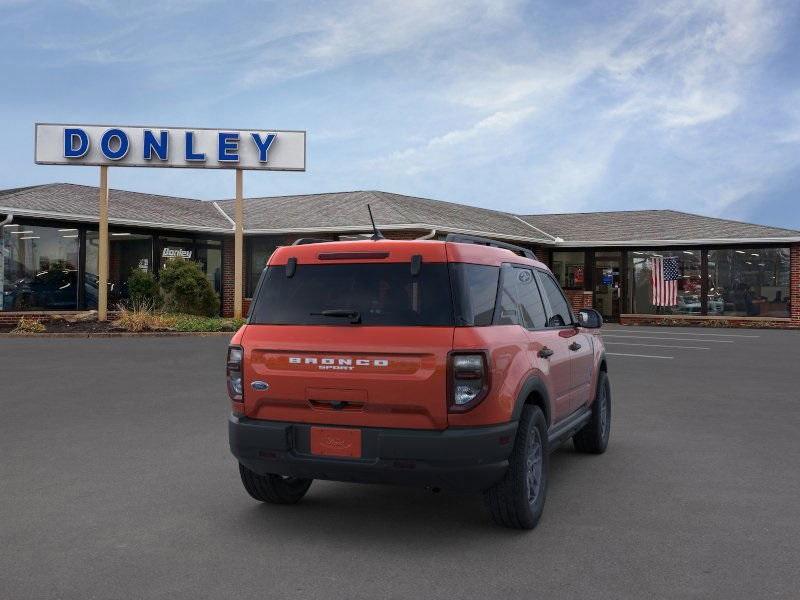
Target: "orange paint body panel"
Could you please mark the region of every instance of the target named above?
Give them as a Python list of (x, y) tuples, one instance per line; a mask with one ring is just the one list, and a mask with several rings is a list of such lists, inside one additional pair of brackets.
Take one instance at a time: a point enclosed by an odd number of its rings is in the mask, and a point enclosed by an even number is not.
[(269, 392), (259, 392), (249, 389), (245, 393), (245, 415), (250, 418), (316, 424), (423, 429), (443, 429), (447, 427), (446, 382), (447, 355), (452, 347), (453, 327), (383, 327), (250, 325), (241, 341), (245, 349), (244, 372), (245, 381), (262, 380), (271, 382)]

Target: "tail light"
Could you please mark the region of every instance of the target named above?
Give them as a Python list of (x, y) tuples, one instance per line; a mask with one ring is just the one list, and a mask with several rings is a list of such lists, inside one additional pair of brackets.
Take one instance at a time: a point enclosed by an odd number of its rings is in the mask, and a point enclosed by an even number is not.
[(489, 374), (485, 352), (459, 352), (449, 354), (448, 377), (449, 386), (448, 394), (449, 412), (464, 412), (472, 409), (485, 398), (489, 390)]
[(236, 402), (243, 402), (243, 378), (242, 371), (243, 349), (241, 346), (229, 346), (227, 357), (227, 382), (228, 392), (231, 399)]

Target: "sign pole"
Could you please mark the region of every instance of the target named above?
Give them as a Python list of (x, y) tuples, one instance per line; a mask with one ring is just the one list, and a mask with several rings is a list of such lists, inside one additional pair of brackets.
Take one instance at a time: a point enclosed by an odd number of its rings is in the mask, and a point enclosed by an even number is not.
[(108, 185), (108, 166), (100, 166), (99, 217), (99, 241), (98, 264), (98, 299), (97, 303), (98, 315), (98, 321), (107, 321), (107, 314), (108, 281), (109, 259), (109, 242), (108, 219), (109, 196)]
[(243, 301), (243, 225), (244, 221), (243, 198), (243, 169), (236, 169), (235, 226), (234, 278), (234, 318), (238, 319), (242, 317)]

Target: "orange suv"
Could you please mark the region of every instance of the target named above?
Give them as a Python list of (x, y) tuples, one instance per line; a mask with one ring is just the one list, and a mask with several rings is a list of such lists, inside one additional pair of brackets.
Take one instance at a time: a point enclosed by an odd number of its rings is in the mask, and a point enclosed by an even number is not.
[(603, 320), (595, 310), (585, 309), (575, 315), (551, 272), (529, 250), (481, 238), (451, 235), (445, 240), (373, 240), (319, 243), (306, 239), (274, 251), (258, 283), (247, 323), (235, 334), (227, 354), (227, 382), (233, 409), (229, 419), (229, 440), (246, 490), (255, 500), (285, 504), (299, 502), (315, 479), (355, 482), (397, 483), (482, 492), (494, 521), (512, 528), (534, 528), (542, 513), (548, 482), (548, 453), (570, 437), (579, 452), (603, 453), (610, 433), (611, 396), (602, 340), (595, 334)]

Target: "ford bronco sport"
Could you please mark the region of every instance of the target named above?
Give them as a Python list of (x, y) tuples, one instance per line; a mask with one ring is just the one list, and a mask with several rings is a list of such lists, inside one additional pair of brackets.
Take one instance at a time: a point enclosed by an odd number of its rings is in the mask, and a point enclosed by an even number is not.
[(233, 409), (229, 419), (229, 439), (246, 492), (259, 501), (286, 504), (301, 500), (314, 479), (414, 484), (428, 487), (482, 492), (491, 517), (502, 526), (533, 529), (542, 514), (548, 482), (549, 452), (571, 437), (578, 452), (603, 453), (609, 441), (611, 401), (603, 343), (595, 333), (603, 319), (590, 308), (575, 315), (550, 271), (529, 250), (480, 238), (450, 235), (446, 241), (367, 240), (320, 243), (305, 239), (275, 251), (259, 279), (247, 323), (233, 337), (227, 356), (227, 382)]

